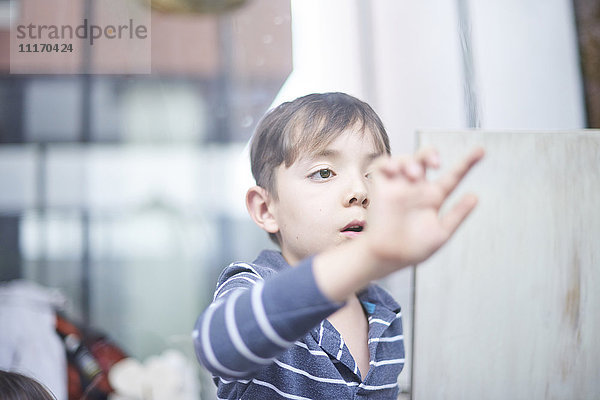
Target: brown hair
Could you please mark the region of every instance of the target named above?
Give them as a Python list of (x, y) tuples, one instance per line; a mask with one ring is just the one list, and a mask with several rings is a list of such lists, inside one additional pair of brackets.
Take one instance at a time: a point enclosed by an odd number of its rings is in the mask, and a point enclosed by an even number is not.
[[(259, 123), (252, 138), (250, 153), (252, 173), (257, 185), (267, 190), (273, 198), (277, 200), (275, 169), (284, 162), (286, 167), (293, 164), (302, 153), (317, 152), (324, 149), (347, 129), (357, 127), (361, 133), (370, 132), (376, 149), (382, 153), (390, 154), (389, 139), (382, 122), (373, 109), (366, 103), (345, 93), (333, 92), (335, 93), (310, 94), (282, 104), (267, 113)], [(270, 234), (272, 240), (278, 244), (275, 234)]]
[(43, 385), (32, 378), (26, 376), (18, 373), (0, 370), (0, 399), (5, 400), (57, 400)]
[(371, 131), (376, 148), (382, 153), (390, 154), (389, 138), (380, 119), (368, 104), (347, 94), (335, 92), (336, 93), (310, 94), (282, 104), (267, 113), (258, 125), (252, 139), (250, 155), (252, 173), (258, 185), (264, 188), (277, 199), (275, 176), (275, 169), (283, 163), (288, 167), (295, 161), (301, 153), (310, 151), (315, 152), (322, 150), (347, 129), (359, 125), (360, 132)]

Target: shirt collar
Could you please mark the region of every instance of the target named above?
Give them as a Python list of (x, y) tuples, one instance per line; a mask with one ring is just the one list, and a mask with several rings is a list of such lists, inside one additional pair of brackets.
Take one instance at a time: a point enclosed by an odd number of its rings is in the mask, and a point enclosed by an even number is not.
[(400, 312), (400, 306), (386, 290), (375, 284), (369, 284), (367, 288), (358, 293), (358, 297), (368, 314), (373, 314), (376, 307), (381, 306), (394, 313)]
[(290, 268), (290, 266), (279, 251), (271, 250), (263, 250), (253, 262), (254, 264), (258, 265), (267, 266), (278, 272), (285, 270)]

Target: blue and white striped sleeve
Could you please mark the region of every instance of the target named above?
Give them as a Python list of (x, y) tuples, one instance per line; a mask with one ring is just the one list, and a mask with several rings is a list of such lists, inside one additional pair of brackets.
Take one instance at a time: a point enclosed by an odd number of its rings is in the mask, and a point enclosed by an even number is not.
[(295, 267), (263, 280), (254, 270), (241, 268), (238, 273), (226, 277), (217, 288), (214, 301), (197, 320), (194, 332), (194, 343), (198, 359), (208, 370), (216, 376), (239, 379), (251, 376), (253, 372), (270, 363), (281, 353), (322, 320), (342, 306), (326, 298), (317, 287), (312, 270), (312, 258), (308, 258)]

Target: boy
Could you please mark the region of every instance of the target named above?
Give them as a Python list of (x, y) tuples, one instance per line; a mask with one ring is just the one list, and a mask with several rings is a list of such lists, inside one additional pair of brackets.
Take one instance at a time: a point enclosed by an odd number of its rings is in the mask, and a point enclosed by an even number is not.
[(252, 141), (251, 154), (252, 171), (257, 185), (248, 190), (246, 201), (251, 218), (279, 245), (281, 252), (263, 251), (253, 263), (235, 263), (226, 268), (219, 279), (213, 302), (195, 324), (194, 341), (199, 361), (213, 373), (219, 398), (238, 399), (353, 399), (357, 398), (394, 399), (398, 396), (397, 378), (404, 364), (404, 351), (400, 307), (384, 290), (370, 283), (404, 267), (423, 261), (444, 244), (477, 203), (474, 195), (466, 196), (442, 218), (437, 214), (443, 202), (473, 165), (483, 156), (483, 149), (474, 150), (452, 171), (434, 183), (426, 180), (425, 169), (439, 167), (437, 153), (431, 149), (421, 151), (413, 157), (391, 159), (388, 138), (380, 119), (366, 103), (342, 93), (311, 94), (281, 105), (267, 114), (259, 124)]

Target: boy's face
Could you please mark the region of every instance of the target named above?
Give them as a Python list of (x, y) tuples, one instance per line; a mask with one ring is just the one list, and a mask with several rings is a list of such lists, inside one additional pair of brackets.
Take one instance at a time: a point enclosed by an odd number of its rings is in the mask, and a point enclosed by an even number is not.
[(361, 231), (366, 227), (366, 212), (369, 204), (370, 168), (373, 160), (381, 154), (373, 143), (374, 135), (367, 131), (363, 133), (352, 128), (345, 131), (322, 151), (315, 154), (303, 154), (287, 169), (283, 163), (276, 170), (276, 188), (279, 199), (272, 202), (272, 213), (279, 229), (278, 236), (284, 258), (292, 265), (304, 258), (361, 235)]

